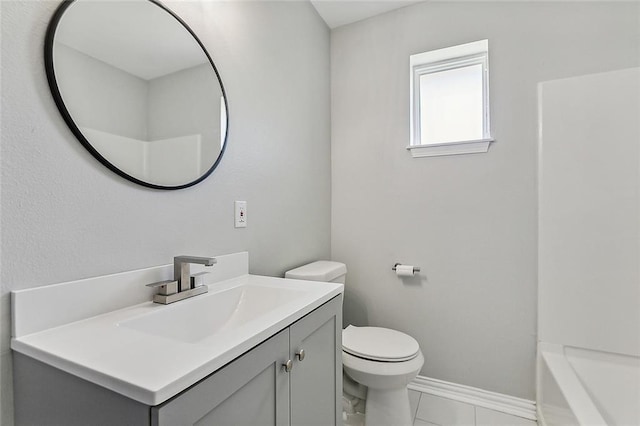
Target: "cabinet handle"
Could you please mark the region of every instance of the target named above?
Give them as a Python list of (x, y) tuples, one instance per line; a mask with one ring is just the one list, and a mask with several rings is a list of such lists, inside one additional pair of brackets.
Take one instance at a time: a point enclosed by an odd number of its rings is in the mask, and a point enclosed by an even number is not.
[(290, 372), (293, 368), (293, 361), (291, 360), (287, 360), (286, 363), (282, 364), (286, 373)]
[(297, 353), (296, 351), (296, 355), (299, 361), (303, 361), (305, 358), (305, 353), (304, 349), (300, 349)]

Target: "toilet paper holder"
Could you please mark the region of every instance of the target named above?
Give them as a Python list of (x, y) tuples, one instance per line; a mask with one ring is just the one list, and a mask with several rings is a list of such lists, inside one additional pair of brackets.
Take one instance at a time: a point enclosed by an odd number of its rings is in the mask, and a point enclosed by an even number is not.
[[(393, 271), (396, 271), (397, 267), (398, 266), (403, 264), (400, 263), (395, 263), (393, 267), (392, 268)], [(416, 272), (420, 272), (420, 267), (413, 266), (413, 272), (416, 273)]]

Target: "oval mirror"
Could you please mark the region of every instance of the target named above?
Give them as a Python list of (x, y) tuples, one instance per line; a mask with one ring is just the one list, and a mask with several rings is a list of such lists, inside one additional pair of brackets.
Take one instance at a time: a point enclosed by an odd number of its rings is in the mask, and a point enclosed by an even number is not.
[(226, 96), (218, 71), (203, 45), (190, 28), (175, 14), (155, 0), (67, 0), (61, 4), (50, 22), (45, 42), (45, 64), (48, 81), (55, 101), (66, 122), (79, 140), (100, 162), (124, 178), (145, 186), (160, 189), (178, 189), (191, 186), (203, 180), (215, 169), (225, 150), (228, 120)]

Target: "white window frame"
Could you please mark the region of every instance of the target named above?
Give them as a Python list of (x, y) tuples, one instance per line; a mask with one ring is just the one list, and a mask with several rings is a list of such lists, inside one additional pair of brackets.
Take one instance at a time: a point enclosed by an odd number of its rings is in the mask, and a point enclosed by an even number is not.
[[(488, 63), (488, 40), (479, 41), (413, 55), (410, 56), (410, 144), (407, 148), (411, 153), (413, 157), (424, 157), (487, 152), (490, 144), (495, 140), (491, 137), (490, 122)], [(477, 140), (455, 141), (425, 144), (421, 144), (420, 101), (420, 77), (427, 74), (465, 67), (482, 64), (483, 122), (482, 138)]]

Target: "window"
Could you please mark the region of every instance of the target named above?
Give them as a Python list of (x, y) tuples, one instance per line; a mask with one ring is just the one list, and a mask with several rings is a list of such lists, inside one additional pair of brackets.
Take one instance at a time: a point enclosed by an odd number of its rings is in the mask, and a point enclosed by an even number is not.
[(410, 60), (410, 84), (411, 110), (410, 114), (411, 138), (409, 149), (414, 157), (486, 152), (492, 139), (490, 135), (488, 80), (488, 39), (443, 49), (411, 55)]

